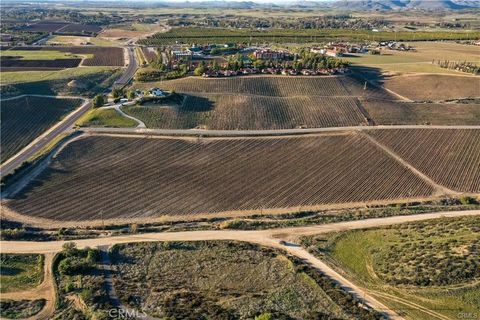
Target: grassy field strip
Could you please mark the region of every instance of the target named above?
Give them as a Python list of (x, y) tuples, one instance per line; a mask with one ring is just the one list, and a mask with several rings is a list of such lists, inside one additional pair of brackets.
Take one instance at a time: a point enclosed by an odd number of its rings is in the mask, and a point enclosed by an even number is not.
[(0, 58), (6, 56), (21, 56), (21, 60), (48, 60), (61, 59), (82, 58), (86, 57), (87, 58), (92, 58), (94, 54), (74, 54), (66, 52), (56, 51), (31, 50), (9, 50), (7, 51), (0, 51)]
[(2, 77), (0, 77), (0, 84), (2, 85), (20, 83), (39, 81), (66, 79), (67, 78), (74, 78), (84, 76), (95, 73), (114, 69), (111, 67), (89, 67), (83, 66), (85, 67), (68, 68), (68, 69), (52, 71), (39, 71), (17, 72), (2, 72)]
[[(310, 226), (292, 227), (262, 230), (250, 230), (246, 231), (232, 230), (215, 230), (193, 231), (164, 232), (126, 235), (98, 238), (72, 240), (80, 249), (89, 247), (108, 246), (124, 243), (170, 241), (190, 241), (213, 240), (235, 240), (251, 242), (260, 244), (280, 246), (279, 241), (283, 239), (289, 241), (298, 241), (299, 237), (317, 235), (351, 230), (364, 229), (372, 229), (380, 227), (445, 218), (474, 217), (480, 215), (480, 210), (470, 210), (466, 211), (459, 211), (437, 212), (380, 218), (376, 218)], [(36, 253), (40, 254), (61, 252), (64, 240), (54, 241), (9, 241), (1, 240), (3, 253), (26, 253), (24, 254)]]

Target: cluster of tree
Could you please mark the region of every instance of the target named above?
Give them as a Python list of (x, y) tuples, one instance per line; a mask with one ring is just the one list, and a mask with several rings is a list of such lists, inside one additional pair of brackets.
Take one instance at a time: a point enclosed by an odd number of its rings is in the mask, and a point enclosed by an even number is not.
[(436, 60), (438, 61), (433, 60), (433, 62), (440, 66), (441, 68), (457, 70), (458, 71), (475, 74), (476, 75), (480, 74), (480, 67), (477, 65), (473, 63), (465, 61), (463, 62), (452, 61), (446, 60)]
[(136, 81), (143, 82), (157, 81), (164, 80), (168, 80), (180, 78), (187, 75), (189, 67), (185, 64), (179, 64), (175, 70), (165, 70), (164, 68), (160, 69), (145, 69), (138, 72), (135, 77)]
[(309, 52), (308, 50), (301, 50), (299, 54), (299, 59), (296, 61), (301, 60), (297, 63), (303, 68), (312, 69), (327, 69), (344, 68), (349, 66), (350, 64), (349, 62), (344, 60), (335, 58), (333, 57), (325, 56), (321, 54)]
[(75, 243), (69, 242), (64, 244), (62, 254), (62, 258), (58, 264), (58, 270), (61, 275), (67, 275), (84, 274), (90, 272), (94, 269), (96, 264), (100, 259), (100, 253), (98, 249), (90, 249), (81, 250), (77, 249)]
[(224, 16), (205, 16), (191, 15), (168, 19), (168, 25), (173, 26), (190, 26), (209, 27), (232, 28), (258, 28), (265, 29), (269, 28), (288, 29), (340, 29), (344, 28), (359, 29), (364, 29), (381, 28), (389, 26), (389, 22), (382, 19), (366, 19), (353, 17), (350, 15), (337, 15), (318, 17), (303, 17), (299, 18), (293, 17), (248, 17), (244, 16), (240, 17)]

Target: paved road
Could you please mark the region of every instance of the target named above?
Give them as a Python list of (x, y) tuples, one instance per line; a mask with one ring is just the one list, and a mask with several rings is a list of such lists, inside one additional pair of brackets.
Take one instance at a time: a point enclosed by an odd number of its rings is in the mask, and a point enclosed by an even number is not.
[(480, 129), (480, 126), (468, 126), (464, 125), (450, 126), (428, 125), (379, 125), (377, 126), (361, 126), (339, 127), (317, 128), (295, 129), (271, 130), (213, 130), (191, 129), (159, 129), (137, 128), (82, 128), (83, 132), (98, 133), (134, 134), (153, 135), (161, 135), (210, 136), (224, 136), (228, 137), (245, 136), (270, 136), (293, 135), (309, 134), (335, 132), (358, 130), (364, 131), (365, 130), (394, 129), (476, 129)]
[(137, 62), (135, 58), (134, 48), (133, 47), (129, 47), (128, 46), (127, 51), (129, 55), (129, 62), (128, 66), (122, 76), (115, 82), (114, 86), (118, 86), (122, 87), (128, 84), (129, 82), (133, 77), (137, 69)]
[[(285, 250), (298, 257), (305, 260), (319, 270), (338, 282), (343, 288), (360, 298), (364, 299), (367, 304), (376, 309), (385, 312), (391, 319), (399, 319), (399, 315), (389, 309), (370, 294), (364, 292), (364, 290), (345, 278), (326, 264), (297, 245), (287, 242), (287, 245), (282, 245), (279, 240), (296, 241), (301, 236), (356, 229), (379, 227), (388, 225), (446, 217), (472, 216), (480, 215), (480, 210), (465, 211), (439, 212), (423, 214), (360, 220), (312, 226), (250, 231), (220, 230), (192, 231), (139, 234), (100, 238), (74, 240), (79, 248), (92, 247), (103, 247), (123, 243), (169, 241), (230, 240), (245, 241)], [(59, 252), (66, 241), (35, 242), (31, 241), (0, 241), (1, 253), (39, 253), (48, 254)]]
[(10, 173), (28, 159), (47, 145), (56, 137), (60, 134), (70, 129), (74, 126), (75, 122), (91, 107), (91, 101), (87, 100), (81, 106), (67, 116), (53, 127), (44, 133), (23, 149), (0, 166), (1, 175), (2, 177)]
[[(43, 148), (60, 134), (72, 128), (77, 120), (91, 107), (91, 101), (86, 101), (82, 106), (68, 115), (61, 121), (40, 136), (14, 156), (5, 161), (0, 167), (0, 174), (2, 177), (12, 172), (24, 162), (28, 160), (32, 156)], [(129, 54), (129, 64), (122, 76), (115, 83), (123, 86), (129, 82), (134, 75), (137, 68), (137, 64), (134, 53), (133, 48), (128, 48), (127, 50)], [(55, 96), (46, 96), (50, 98)], [(8, 98), (9, 99), (17, 98), (18, 97)]]

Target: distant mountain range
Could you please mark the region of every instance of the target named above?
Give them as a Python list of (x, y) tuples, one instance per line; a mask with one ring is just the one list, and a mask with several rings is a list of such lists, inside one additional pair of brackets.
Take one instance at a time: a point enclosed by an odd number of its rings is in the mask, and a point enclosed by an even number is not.
[(340, 0), (338, 1), (333, 1), (328, 4), (329, 7), (342, 8), (340, 9), (363, 10), (441, 10), (455, 10), (476, 8), (480, 8), (480, 1), (476, 0)]
[(292, 8), (306, 9), (323, 8), (331, 8), (356, 11), (363, 11), (382, 10), (386, 11), (399, 10), (455, 10), (480, 8), (480, 0), (347, 0), (307, 1), (303, 0), (295, 1), (296, 0), (273, 3), (264, 0), (256, 1), (236, 1), (209, 0), (205, 1), (197, 1), (175, 2), (166, 3), (162, 1), (161, 3), (168, 7), (183, 7), (204, 8), (245, 9), (268, 8)]
[(152, 7), (175, 8), (204, 8), (237, 9), (251, 10), (258, 9), (298, 9), (311, 10), (325, 8), (338, 9), (348, 11), (373, 11), (377, 10), (384, 11), (419, 10), (451, 10), (474, 9), (480, 9), (480, 0), (244, 0), (150, 0), (84, 0), (80, 1), (66, 0), (0, 0), (4, 3), (15, 3), (20, 4), (37, 3), (73, 3), (87, 5), (90, 3), (97, 4), (102, 2), (107, 6), (111, 6), (111, 2), (118, 6)]

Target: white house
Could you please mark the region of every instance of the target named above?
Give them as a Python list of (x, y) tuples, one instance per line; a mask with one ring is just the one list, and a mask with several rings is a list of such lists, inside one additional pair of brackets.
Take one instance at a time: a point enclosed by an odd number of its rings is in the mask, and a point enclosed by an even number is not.
[(161, 89), (157, 88), (153, 88), (151, 91), (152, 95), (158, 97), (164, 97), (165, 95)]

